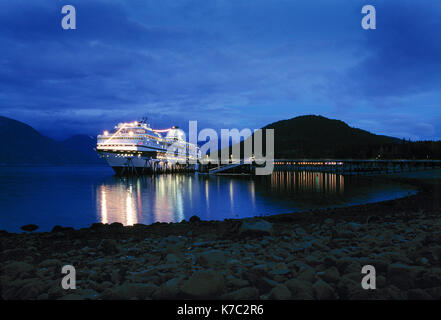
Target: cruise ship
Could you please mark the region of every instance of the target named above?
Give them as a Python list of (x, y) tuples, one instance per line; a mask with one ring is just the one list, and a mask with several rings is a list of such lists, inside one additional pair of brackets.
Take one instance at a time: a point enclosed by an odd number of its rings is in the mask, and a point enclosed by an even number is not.
[(190, 143), (186, 141), (184, 132), (175, 126), (168, 129), (158, 130), (152, 129), (145, 119), (128, 123), (120, 123), (110, 131), (105, 131), (97, 136), (97, 143), (96, 150), (99, 155), (106, 160), (118, 175), (131, 174), (142, 174), (160, 172), (189, 171), (193, 171), (197, 169), (197, 159), (199, 159), (200, 152), (198, 146)]

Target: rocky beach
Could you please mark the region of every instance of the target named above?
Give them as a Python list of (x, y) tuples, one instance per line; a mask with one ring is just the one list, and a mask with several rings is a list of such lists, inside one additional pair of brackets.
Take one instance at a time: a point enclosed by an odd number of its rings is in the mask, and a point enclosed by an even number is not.
[[(320, 299), (441, 299), (441, 255), (440, 180), (411, 179), (407, 182), (418, 187), (418, 193), (404, 198), (370, 204), (240, 220), (202, 221), (195, 217), (180, 223), (125, 226), (118, 223), (107, 225), (96, 223), (89, 228), (77, 229), (56, 226), (51, 232), (30, 232), (18, 234), (0, 231), (1, 254), (0, 281), (0, 294), (2, 299), (207, 299)], [(360, 272), (365, 264), (376, 268), (376, 290), (363, 290), (360, 284), (364, 275)], [(64, 290), (61, 286), (62, 277), (61, 268), (65, 265), (73, 265), (76, 271), (76, 289)]]

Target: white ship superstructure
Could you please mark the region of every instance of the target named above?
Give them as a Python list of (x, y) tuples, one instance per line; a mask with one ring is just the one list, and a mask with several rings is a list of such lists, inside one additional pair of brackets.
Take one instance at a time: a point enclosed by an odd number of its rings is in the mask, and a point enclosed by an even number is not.
[(188, 170), (194, 170), (199, 156), (199, 147), (186, 141), (184, 132), (177, 127), (161, 130), (154, 130), (147, 124), (145, 120), (128, 123), (120, 123), (110, 131), (105, 131), (101, 134), (97, 136), (97, 146), (96, 150), (108, 163), (113, 168), (117, 174), (133, 173), (138, 174), (161, 171)]

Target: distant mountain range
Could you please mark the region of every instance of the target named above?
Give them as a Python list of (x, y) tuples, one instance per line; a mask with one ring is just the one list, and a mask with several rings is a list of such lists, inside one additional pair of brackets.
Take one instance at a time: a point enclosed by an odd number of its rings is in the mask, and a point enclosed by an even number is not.
[(78, 135), (70, 138), (64, 141), (56, 141), (48, 137), (44, 136), (27, 124), (6, 117), (0, 116), (0, 165), (41, 165), (98, 164), (104, 164), (103, 160), (99, 158), (93, 149), (97, 141), (93, 138), (85, 135)]
[[(280, 121), (267, 125), (262, 129), (274, 129), (275, 135), (275, 158), (350, 158), (369, 159), (376, 158), (441, 159), (441, 142), (428, 141), (412, 142), (386, 136), (373, 134), (367, 131), (351, 127), (342, 121), (329, 119), (321, 116), (309, 115)], [(0, 165), (71, 165), (104, 164), (103, 160), (99, 158), (94, 150), (97, 138), (84, 135), (76, 135), (64, 141), (56, 141), (43, 135), (28, 125), (12, 119), (0, 116)]]

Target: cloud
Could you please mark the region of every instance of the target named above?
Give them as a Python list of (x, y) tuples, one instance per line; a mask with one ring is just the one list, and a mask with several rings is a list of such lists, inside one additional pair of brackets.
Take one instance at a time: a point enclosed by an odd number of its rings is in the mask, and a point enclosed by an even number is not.
[(347, 72), (346, 87), (357, 96), (367, 99), (381, 99), (391, 97), (402, 97), (438, 89), (441, 81), (441, 41), (439, 41), (439, 30), (441, 30), (441, 6), (438, 2), (392, 1), (383, 1), (376, 4), (377, 18), (377, 30), (361, 31), (365, 39), (364, 48), (364, 59)]
[[(322, 114), (356, 123), (363, 108), (366, 119), (382, 120), (377, 109), (387, 107), (395, 113), (402, 112), (409, 119), (417, 112), (410, 107), (418, 104), (422, 122), (435, 127), (431, 132), (427, 126), (422, 136), (432, 137), (438, 133), (429, 111), (436, 110), (436, 90), (439, 83), (439, 41), (433, 42), (438, 36), (433, 27), (439, 27), (439, 5), (403, 5), (397, 1), (379, 2), (377, 8), (377, 30), (368, 33), (360, 27), (362, 1), (290, 1), (286, 0), (226, 1), (221, 0), (203, 1), (146, 0), (140, 1), (105, 0), (71, 1), (77, 10), (77, 30), (64, 31), (61, 27), (61, 8), (65, 2), (28, 1), (0, 2), (0, 40), (4, 49), (0, 51), (0, 114), (24, 121), (53, 136), (64, 137), (74, 133), (93, 134), (120, 121), (135, 119), (148, 114), (157, 127), (168, 127), (171, 121), (182, 126), (189, 120), (198, 119), (203, 127), (259, 127), (271, 122), (305, 113)], [(410, 29), (401, 26), (416, 14)], [(384, 133), (396, 133), (386, 125)]]

